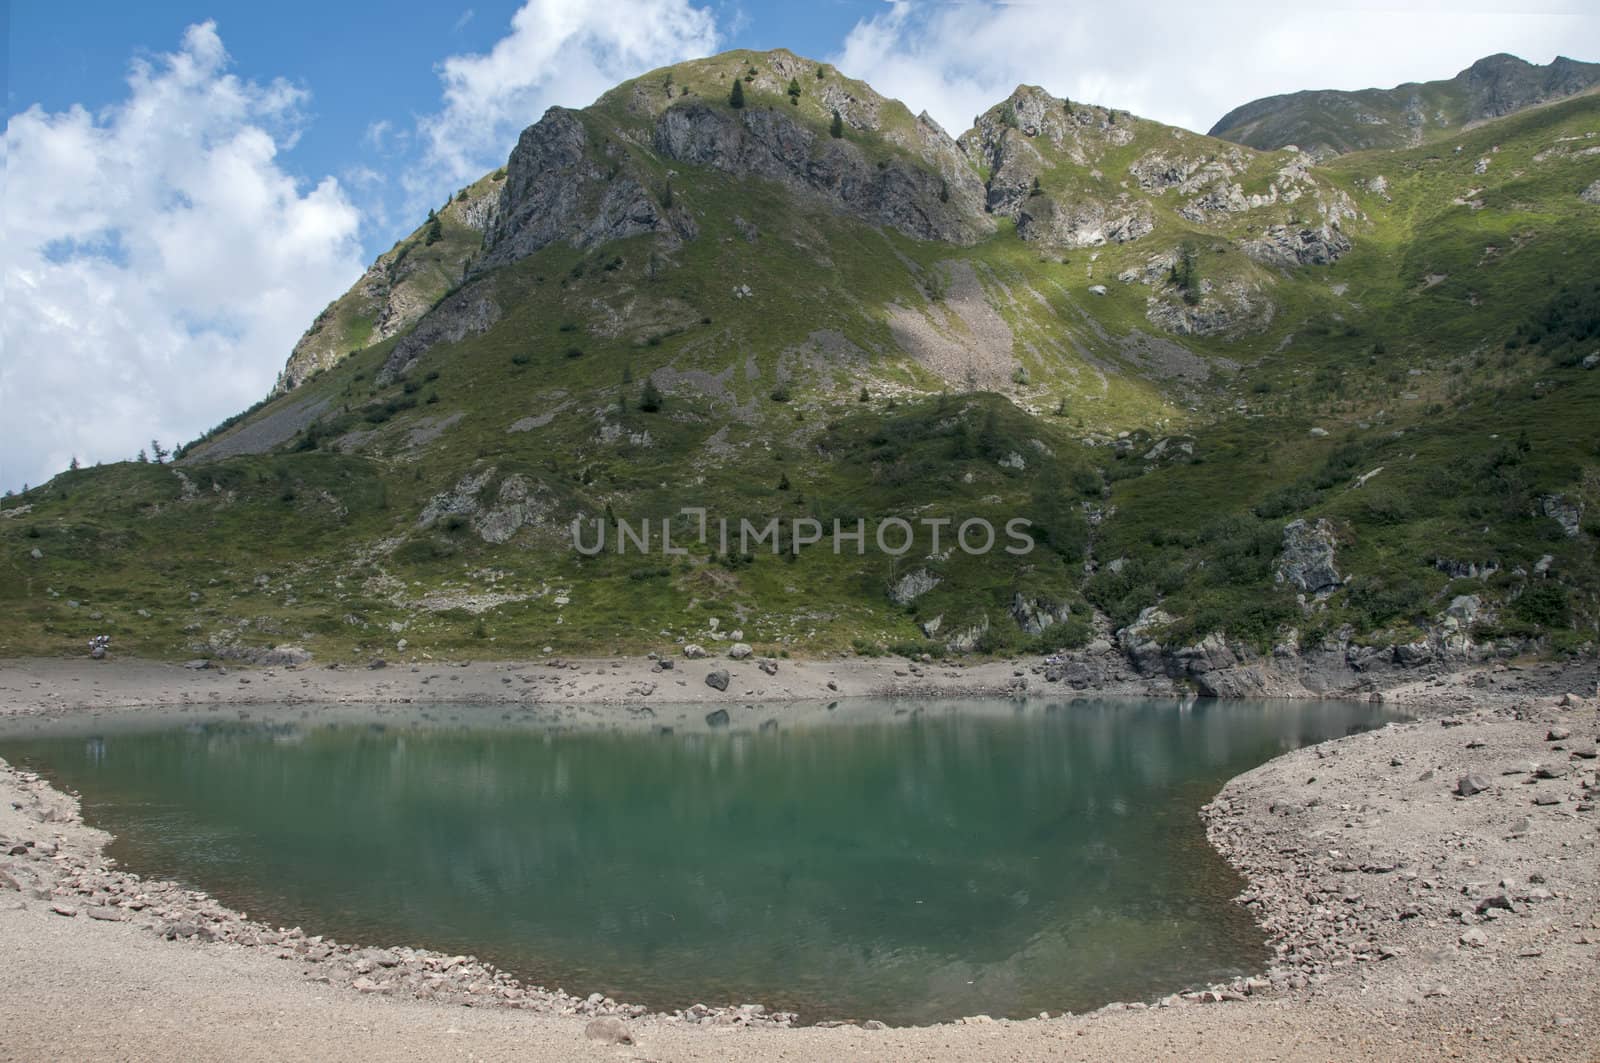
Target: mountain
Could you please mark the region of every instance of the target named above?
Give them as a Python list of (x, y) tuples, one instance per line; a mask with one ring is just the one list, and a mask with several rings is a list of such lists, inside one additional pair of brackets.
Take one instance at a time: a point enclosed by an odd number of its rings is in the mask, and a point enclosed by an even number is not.
[(1210, 130), (1210, 135), (1267, 151), (1293, 144), (1321, 158), (1357, 150), (1410, 147), (1457, 134), (1477, 123), (1508, 115), (1524, 109), (1592, 91), (1600, 84), (1600, 64), (1579, 62), (1561, 56), (1543, 67), (1504, 53), (1482, 58), (1449, 80), (1404, 84), (1391, 89), (1305, 91), (1255, 100), (1229, 112)]
[[(454, 197), (326, 311), (292, 355), (277, 393), (189, 445), (173, 466), (130, 463), (67, 472), (0, 508), (0, 655), (64, 652), (101, 631), (130, 653), (265, 659), (659, 651), (737, 631), (761, 653), (1002, 653), (1079, 647), (1071, 683), (1119, 668), (1211, 693), (1263, 692), (1285, 674), (1309, 689), (1349, 689), (1381, 669), (1500, 654), (1577, 651), (1595, 641), (1600, 575), (1593, 546), (1600, 495), (1600, 371), (1600, 96), (1580, 96), (1463, 130), (1453, 143), (1316, 160), (1299, 150), (1260, 151), (1021, 85), (958, 137), (833, 68), (783, 51), (723, 53), (626, 81), (583, 110), (555, 108), (523, 133), (504, 166)], [(1032, 553), (968, 549), (983, 533), (1022, 516), (1031, 522)], [(917, 534), (903, 557), (866, 545), (895, 520)], [(592, 547), (599, 520), (611, 535), (598, 555), (574, 548), (575, 519)], [(838, 524), (868, 539), (800, 543)], [(779, 518), (778, 542), (738, 540)]]

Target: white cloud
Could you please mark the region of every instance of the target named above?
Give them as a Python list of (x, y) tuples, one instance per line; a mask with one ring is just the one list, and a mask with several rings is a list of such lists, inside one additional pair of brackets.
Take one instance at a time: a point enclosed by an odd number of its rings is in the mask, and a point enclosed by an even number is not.
[(1019, 83), (1039, 84), (1057, 95), (1126, 109), (1140, 115), (1203, 132), (1231, 108), (1258, 97), (1310, 88), (1390, 87), (1403, 82), (1447, 78), (1485, 55), (1506, 51), (1541, 64), (1562, 53), (1578, 59), (1600, 59), (1600, 16), (1590, 0), (1501, 0), (1465, 5), (1444, 0), (1350, 0), (1344, 3), (1240, 2), (1202, 5), (1160, 1), (1117, 5), (976, 2), (925, 4), (894, 0), (882, 12), (856, 24), (831, 62), (917, 110), (925, 108), (954, 135), (967, 128), (974, 116), (1009, 94)]
[(510, 32), (487, 53), (449, 56), (438, 66), (444, 97), (442, 110), (418, 120), (418, 134), (423, 146), (421, 164), (408, 172), (405, 180), (412, 212), (417, 214), (452, 190), (503, 164), (522, 129), (536, 121), (552, 105), (583, 106), (620, 81), (660, 66), (711, 53), (719, 39), (711, 11), (681, 0), (530, 0), (513, 15)]
[(188, 439), (266, 394), (299, 334), (328, 301), (359, 277), (358, 213), (333, 177), (304, 189), (277, 165), (276, 154), (295, 140), (306, 93), (280, 80), (261, 86), (226, 73), (228, 57), (212, 22), (189, 27), (177, 52), (132, 64), (127, 99), (94, 115), (80, 106), (52, 114), (36, 106), (10, 118), (2, 140), (7, 177), (3, 197), (6, 239), (0, 245), (4, 308), (0, 331), (0, 419), (5, 425), (0, 481), (6, 488), (39, 482), (65, 467), (73, 454), (86, 463), (126, 459), (155, 437), (168, 444)]

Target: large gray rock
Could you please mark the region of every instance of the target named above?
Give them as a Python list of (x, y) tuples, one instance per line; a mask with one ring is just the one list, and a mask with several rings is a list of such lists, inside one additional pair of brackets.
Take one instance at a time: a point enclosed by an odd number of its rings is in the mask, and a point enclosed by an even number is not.
[(1070, 607), (1065, 604), (1058, 604), (1036, 596), (1030, 597), (1018, 592), (1014, 595), (1009, 614), (1022, 630), (1029, 635), (1037, 635), (1054, 624), (1064, 622), (1070, 617)]
[(1580, 193), (1580, 197), (1584, 202), (1596, 205), (1600, 205), (1600, 180), (1597, 180), (1588, 186)]
[(706, 685), (720, 692), (726, 691), (730, 681), (730, 675), (728, 671), (719, 669), (708, 673), (705, 679)]
[(1268, 226), (1261, 236), (1244, 242), (1243, 247), (1247, 255), (1263, 263), (1280, 266), (1329, 265), (1336, 261), (1351, 249), (1351, 242), (1334, 221), (1321, 226), (1295, 228), (1283, 225)]
[(586, 1038), (608, 1045), (631, 1045), (635, 1042), (630, 1030), (622, 1020), (614, 1016), (603, 1016), (590, 1021), (585, 1028)]
[(1162, 630), (1173, 623), (1174, 618), (1157, 607), (1151, 606), (1142, 610), (1135, 621), (1117, 632), (1117, 642), (1123, 653), (1135, 670), (1142, 675), (1165, 673), (1165, 651), (1155, 636)]
[(1282, 552), (1276, 566), (1275, 578), (1280, 583), (1287, 582), (1309, 593), (1316, 594), (1332, 591), (1340, 585), (1341, 579), (1335, 564), (1336, 537), (1332, 525), (1325, 519), (1319, 519), (1314, 526), (1301, 518), (1287, 524), (1284, 530)]
[(1576, 537), (1580, 534), (1583, 509), (1581, 502), (1560, 494), (1543, 495), (1537, 500), (1540, 514), (1558, 522), (1568, 537)]
[(908, 604), (939, 585), (941, 578), (924, 569), (917, 569), (902, 576), (889, 587), (889, 597), (895, 604), (904, 606)]

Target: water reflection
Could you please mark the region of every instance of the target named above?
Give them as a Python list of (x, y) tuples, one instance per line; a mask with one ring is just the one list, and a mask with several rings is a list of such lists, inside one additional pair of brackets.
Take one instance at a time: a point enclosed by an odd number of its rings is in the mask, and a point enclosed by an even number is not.
[(1249, 969), (1262, 959), (1260, 937), (1230, 898), (1240, 884), (1207, 844), (1195, 811), (1226, 778), (1284, 750), (1374, 724), (1373, 707), (1341, 703), (1187, 704), (1080, 700), (1055, 704), (939, 703), (896, 717), (893, 706), (852, 706), (849, 723), (750, 732), (556, 733), (519, 727), (220, 722), (75, 738), (0, 741), (0, 754), (28, 763), (83, 794), (86, 817), (119, 835), (113, 855), (138, 871), (188, 881), (259, 917), (371, 943), (413, 943), (480, 955), (537, 981), (659, 1006), (754, 1000), (800, 1010), (806, 1019), (872, 1016), (900, 1023), (974, 1014), (1021, 1015), (1149, 996)]

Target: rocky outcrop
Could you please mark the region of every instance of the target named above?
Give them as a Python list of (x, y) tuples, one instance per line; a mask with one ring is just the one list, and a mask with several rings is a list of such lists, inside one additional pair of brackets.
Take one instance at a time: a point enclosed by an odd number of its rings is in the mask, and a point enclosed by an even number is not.
[(1580, 194), (1580, 199), (1585, 202), (1596, 205), (1600, 205), (1600, 180), (1596, 180), (1584, 189)]
[(1275, 568), (1275, 580), (1280, 583), (1289, 583), (1308, 593), (1319, 594), (1330, 592), (1340, 586), (1341, 579), (1335, 564), (1337, 539), (1332, 525), (1325, 519), (1320, 519), (1313, 525), (1299, 518), (1284, 527), (1282, 551)]
[(1574, 538), (1580, 535), (1584, 510), (1581, 501), (1559, 494), (1552, 494), (1539, 497), (1537, 504), (1539, 514), (1557, 522), (1567, 537)]
[[(421, 318), (460, 277), (475, 246), (449, 241), (428, 243), (426, 224), (375, 260), (354, 286), (321, 313), (296, 344), (274, 387), (274, 395), (289, 391), (315, 373), (335, 365), (350, 354), (398, 335)], [(437, 215), (441, 223), (483, 232), (491, 223), (498, 206), (501, 185), (490, 176), (459, 192)]]
[(510, 156), (497, 211), (486, 235), (482, 266), (491, 267), (519, 260), (559, 240), (587, 249), (617, 239), (652, 233), (683, 239), (692, 239), (698, 230), (687, 211), (666, 209), (626, 164), (623, 154), (614, 144), (593, 145), (582, 113), (559, 107), (548, 110), (540, 121), (524, 130)]
[(875, 224), (884, 224), (913, 237), (969, 245), (993, 229), (982, 213), (983, 192), (975, 176), (962, 163), (952, 140), (929, 118), (918, 119), (919, 154), (872, 162), (862, 148), (848, 139), (820, 136), (785, 112), (756, 106), (737, 110), (689, 99), (667, 109), (657, 118), (652, 144), (659, 155), (678, 162), (709, 167), (727, 173), (777, 181), (796, 191), (822, 197), (835, 207)]
[(919, 597), (935, 588), (942, 580), (925, 569), (917, 569), (902, 576), (891, 585), (888, 592), (890, 600), (900, 606), (908, 605)]
[(1054, 198), (1043, 194), (1027, 198), (1016, 214), (1017, 232), (1022, 239), (1054, 247), (1075, 248), (1127, 243), (1149, 234), (1155, 227), (1152, 211), (1146, 203), (1133, 201), (1129, 196), (1120, 196), (1111, 201), (1077, 200), (1069, 204), (1058, 203)]
[(1218, 285), (1204, 279), (1200, 284), (1200, 298), (1192, 304), (1180, 297), (1174, 288), (1148, 296), (1146, 302), (1146, 318), (1155, 326), (1171, 334), (1209, 336), (1258, 331), (1269, 325), (1275, 314), (1275, 304), (1254, 285), (1243, 280), (1230, 280)]
[(496, 467), (490, 466), (461, 478), (452, 488), (433, 497), (419, 514), (417, 528), (426, 530), (452, 518), (459, 522), (464, 519), (476, 535), (485, 542), (496, 545), (510, 541), (523, 527), (541, 523), (548, 514), (548, 507), (541, 497), (542, 488), (519, 474), (510, 474), (498, 479)]
[(1268, 264), (1287, 267), (1311, 265), (1330, 265), (1351, 249), (1351, 242), (1334, 221), (1317, 227), (1295, 227), (1284, 225), (1269, 226), (1261, 236), (1244, 242), (1243, 247), (1247, 255), (1256, 260)]
[(1038, 635), (1054, 624), (1066, 622), (1070, 618), (1071, 610), (1067, 604), (1053, 602), (1038, 596), (1028, 596), (1018, 591), (1014, 596), (1009, 611), (1011, 617), (1025, 634)]
[(487, 331), (500, 319), (502, 311), (492, 295), (492, 284), (481, 282), (462, 289), (444, 300), (426, 315), (409, 334), (402, 338), (391, 351), (377, 377), (380, 385), (388, 384), (405, 372), (419, 359), (437, 345), (443, 343), (458, 343), (469, 335), (477, 335)]

